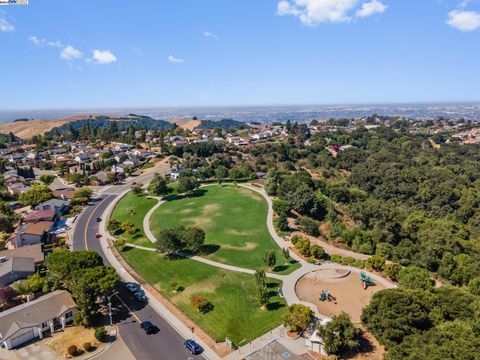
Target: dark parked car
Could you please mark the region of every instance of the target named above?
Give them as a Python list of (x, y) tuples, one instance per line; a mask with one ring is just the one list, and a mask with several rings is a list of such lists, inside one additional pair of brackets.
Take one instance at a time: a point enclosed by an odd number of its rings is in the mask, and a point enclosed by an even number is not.
[(143, 329), (147, 335), (153, 334), (156, 333), (156, 329), (158, 328), (149, 321), (143, 321), (140, 325), (141, 329)]
[(191, 354), (196, 355), (201, 353), (202, 351), (202, 347), (197, 343), (193, 340), (189, 339), (184, 342), (185, 347)]

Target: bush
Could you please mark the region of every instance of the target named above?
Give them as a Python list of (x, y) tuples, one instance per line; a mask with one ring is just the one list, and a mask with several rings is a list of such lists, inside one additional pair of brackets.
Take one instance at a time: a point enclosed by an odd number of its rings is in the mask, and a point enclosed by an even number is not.
[(91, 343), (90, 342), (86, 342), (83, 344), (83, 348), (86, 352), (90, 352), (92, 349)]
[(347, 265), (351, 265), (355, 262), (355, 258), (348, 256), (347, 257), (343, 257), (342, 262), (342, 264)]
[(212, 306), (210, 302), (202, 295), (192, 295), (190, 299), (191, 305), (198, 311), (202, 313), (206, 313), (210, 310)]
[(320, 246), (315, 244), (310, 247), (310, 253), (314, 258), (318, 260), (323, 259), (327, 256), (326, 255), (325, 250)]
[(330, 260), (336, 263), (342, 263), (342, 257), (338, 255), (331, 255), (330, 258)]
[(72, 356), (76, 356), (77, 352), (78, 349), (76, 345), (72, 345), (68, 347), (67, 350), (68, 355)]
[(284, 200), (274, 200), (272, 203), (273, 210), (279, 215), (283, 214), (287, 214), (290, 211), (291, 207), (288, 201)]
[(107, 332), (104, 326), (102, 326), (97, 328), (96, 327), (94, 335), (97, 340), (101, 342), (104, 342), (106, 338), (107, 334)]
[(295, 248), (303, 255), (308, 257), (309, 255), (310, 257), (310, 242), (307, 238), (301, 237), (299, 237), (295, 244)]
[(366, 261), (366, 266), (368, 269), (372, 269), (376, 271), (383, 271), (385, 264), (386, 259), (380, 256), (376, 255), (375, 255), (371, 257)]
[(307, 217), (299, 217), (296, 222), (298, 226), (302, 229), (302, 231), (309, 235), (317, 237), (321, 234), (319, 228), (320, 224), (319, 222)]
[(396, 263), (388, 263), (390, 264), (386, 264), (384, 270), (384, 275), (388, 277), (394, 281), (397, 281), (399, 275), (402, 269), (402, 266)]
[(360, 259), (356, 259), (351, 265), (352, 266), (360, 269), (364, 269), (365, 267), (365, 261)]

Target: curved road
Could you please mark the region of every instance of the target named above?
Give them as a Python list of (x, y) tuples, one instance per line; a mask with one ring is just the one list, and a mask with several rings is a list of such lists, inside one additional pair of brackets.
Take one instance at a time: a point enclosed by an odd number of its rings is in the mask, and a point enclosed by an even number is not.
[[(119, 295), (122, 302), (127, 305), (130, 311), (117, 316), (116, 321), (122, 338), (136, 359), (154, 359), (171, 360), (192, 359), (192, 355), (183, 347), (184, 338), (173, 328), (149, 305), (145, 305), (136, 301), (128, 290), (122, 284)], [(116, 185), (105, 189), (101, 195), (78, 216), (73, 233), (72, 246), (73, 250), (92, 250), (97, 252), (102, 256), (105, 265), (110, 265), (96, 236), (99, 225), (96, 218), (102, 217), (109, 204), (123, 192), (128, 189), (133, 181), (147, 183), (153, 178), (154, 171), (163, 175), (170, 173), (170, 167), (166, 164), (160, 164), (154, 170), (132, 179), (124, 185)], [(149, 320), (161, 330), (157, 334), (148, 336), (140, 329), (139, 321)]]

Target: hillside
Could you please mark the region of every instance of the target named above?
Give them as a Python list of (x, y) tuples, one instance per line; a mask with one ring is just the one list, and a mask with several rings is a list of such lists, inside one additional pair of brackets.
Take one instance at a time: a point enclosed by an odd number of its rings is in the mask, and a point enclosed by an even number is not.
[(71, 122), (85, 117), (85, 115), (81, 116), (73, 116), (57, 119), (51, 120), (37, 119), (26, 121), (17, 121), (5, 123), (0, 124), (0, 133), (8, 134), (10, 132), (14, 133), (18, 137), (22, 139), (29, 139), (34, 135), (43, 134), (48, 131), (54, 128)]

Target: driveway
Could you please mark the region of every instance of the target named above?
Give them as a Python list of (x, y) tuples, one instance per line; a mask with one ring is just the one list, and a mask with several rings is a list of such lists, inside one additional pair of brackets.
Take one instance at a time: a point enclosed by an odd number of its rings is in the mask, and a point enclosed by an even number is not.
[(3, 360), (59, 360), (63, 359), (53, 352), (41, 341), (37, 341), (33, 343), (28, 343), (20, 348), (12, 350), (7, 350), (3, 348), (0, 348), (0, 359)]

